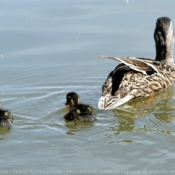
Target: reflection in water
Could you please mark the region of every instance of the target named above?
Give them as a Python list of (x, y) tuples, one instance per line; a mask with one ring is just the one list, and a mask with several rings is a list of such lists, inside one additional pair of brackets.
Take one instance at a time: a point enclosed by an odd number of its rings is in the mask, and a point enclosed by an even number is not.
[(90, 122), (83, 122), (79, 121), (78, 124), (78, 126), (75, 126), (73, 122), (65, 121), (66, 122), (65, 126), (69, 129), (66, 133), (66, 134), (71, 135), (75, 135), (75, 133), (81, 130), (83, 130), (91, 128), (93, 125), (94, 127), (94, 123)]
[(7, 127), (0, 127), (0, 140), (5, 140), (4, 135), (11, 132), (12, 128), (10, 127), (11, 128)]
[[(174, 131), (167, 131), (161, 128), (168, 124), (171, 124), (172, 122), (175, 118), (174, 105), (173, 105), (175, 101), (173, 98), (174, 91), (174, 87), (169, 87), (169, 88), (159, 93), (155, 94), (153, 98), (144, 97), (139, 99), (133, 100), (122, 106), (117, 108), (118, 109), (113, 110), (118, 119), (118, 124), (120, 124), (116, 127), (111, 127), (112, 131), (115, 131), (115, 135), (117, 135), (124, 131), (130, 131), (128, 132), (136, 131), (140, 131), (142, 130), (148, 132), (158, 131), (163, 132), (170, 134), (174, 133)], [(136, 126), (139, 121), (139, 127)], [(145, 125), (141, 128), (140, 125)], [(148, 125), (150, 127), (145, 127)], [(153, 130), (152, 128), (153, 125)]]

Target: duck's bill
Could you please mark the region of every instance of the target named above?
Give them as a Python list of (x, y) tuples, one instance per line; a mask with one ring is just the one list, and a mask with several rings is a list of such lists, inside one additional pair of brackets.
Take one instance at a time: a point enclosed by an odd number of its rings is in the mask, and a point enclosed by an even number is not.
[(133, 97), (128, 95), (121, 99), (122, 98), (118, 98), (118, 96), (102, 96), (99, 101), (98, 104), (98, 108), (101, 109), (109, 110), (110, 109), (114, 109), (118, 107), (119, 106), (120, 106), (128, 101)]

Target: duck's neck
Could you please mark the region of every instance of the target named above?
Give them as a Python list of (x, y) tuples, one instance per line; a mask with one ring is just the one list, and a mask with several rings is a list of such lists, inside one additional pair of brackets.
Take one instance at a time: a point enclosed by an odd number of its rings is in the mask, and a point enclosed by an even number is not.
[(160, 45), (156, 43), (156, 56), (155, 60), (158, 61), (162, 62), (162, 63), (170, 65), (174, 64), (173, 55), (173, 45)]
[(163, 18), (158, 18), (157, 21), (155, 30), (154, 35), (156, 50), (156, 56), (155, 60), (159, 61), (165, 64), (172, 65), (174, 65), (173, 54), (174, 37), (174, 33), (171, 20), (167, 17), (161, 17)]

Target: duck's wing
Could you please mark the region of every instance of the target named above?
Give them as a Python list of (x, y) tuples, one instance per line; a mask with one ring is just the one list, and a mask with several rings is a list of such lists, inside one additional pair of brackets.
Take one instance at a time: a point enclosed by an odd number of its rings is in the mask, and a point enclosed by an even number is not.
[[(135, 80), (131, 80), (133, 75), (129, 73), (130, 74), (125, 74), (131, 69), (138, 72), (139, 73), (136, 73), (140, 80), (145, 76), (148, 76), (154, 74), (159, 74), (159, 67), (157, 62), (150, 59), (142, 58), (133, 58), (129, 57), (125, 58), (121, 58), (108, 56), (101, 56), (99, 57), (106, 58), (114, 60), (119, 61), (123, 64), (118, 65), (109, 75), (102, 88), (102, 94), (103, 94), (99, 101), (98, 106), (101, 109), (113, 109), (121, 105), (134, 98), (136, 93), (137, 93), (137, 88), (132, 88), (135, 87)], [(126, 75), (125, 77), (125, 81), (122, 81), (124, 75)], [(144, 84), (146, 82), (141, 82), (141, 84), (143, 83)], [(128, 82), (127, 85), (126, 84), (125, 86), (126, 82)], [(122, 88), (119, 87), (121, 86)]]
[(99, 57), (106, 58), (122, 62), (124, 64), (132, 69), (136, 71), (141, 72), (146, 75), (148, 74), (146, 73), (153, 70), (158, 73), (158, 71), (156, 67), (156, 65), (155, 67), (153, 63), (156, 62), (150, 59), (139, 58), (133, 57), (128, 57), (124, 58), (120, 57), (122, 58), (107, 56), (103, 56), (103, 55), (101, 56), (97, 56)]

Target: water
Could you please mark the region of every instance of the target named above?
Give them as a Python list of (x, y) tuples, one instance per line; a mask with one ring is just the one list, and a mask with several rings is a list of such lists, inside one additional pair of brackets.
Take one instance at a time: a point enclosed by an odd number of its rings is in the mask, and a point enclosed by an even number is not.
[[(112, 60), (108, 60), (95, 57), (99, 55), (124, 56), (141, 56), (155, 59), (155, 50), (153, 36), (156, 19), (163, 16), (171, 17), (175, 29), (175, 14), (174, 10), (175, 2), (171, 0), (167, 1), (160, 0), (159, 2), (130, 0), (128, 4), (125, 0), (116, 1), (90, 0), (86, 1), (74, 0), (27, 1), (19, 0), (14, 1), (6, 0), (0, 0), (0, 18), (1, 22), (0, 33), (0, 55), (1, 75), (0, 98), (3, 108), (11, 110), (14, 120), (13, 127), (9, 130), (0, 128), (0, 148), (1, 152), (0, 169), (0, 174), (103, 174), (174, 174), (175, 168), (174, 162), (175, 126), (175, 114), (174, 109), (175, 97), (174, 86), (160, 93), (156, 94), (153, 100), (143, 98), (132, 101), (115, 110), (102, 111), (96, 107), (101, 94), (101, 87), (109, 72), (115, 68), (118, 63)], [(72, 90), (79, 94), (82, 102), (90, 104), (95, 108), (98, 120), (94, 123), (80, 123), (81, 128), (76, 128), (72, 122), (65, 122), (63, 116), (66, 111), (65, 105), (66, 94)]]

